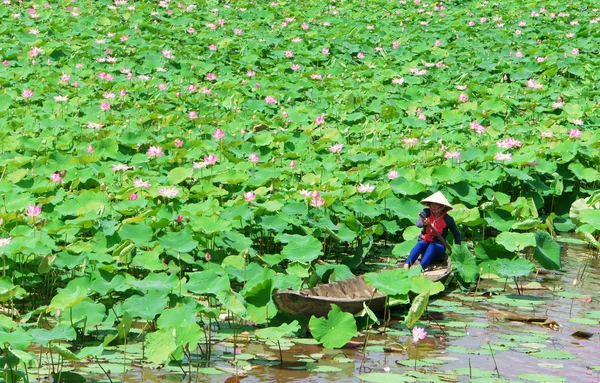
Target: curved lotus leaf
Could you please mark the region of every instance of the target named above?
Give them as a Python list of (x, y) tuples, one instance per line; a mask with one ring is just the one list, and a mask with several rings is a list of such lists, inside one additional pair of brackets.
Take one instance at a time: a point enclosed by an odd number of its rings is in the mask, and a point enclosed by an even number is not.
[(290, 337), (300, 329), (300, 325), (296, 319), (289, 324), (285, 323), (277, 327), (271, 327), (260, 329), (255, 330), (255, 334), (257, 338), (262, 339), (273, 341), (279, 340), (285, 337)]
[(406, 316), (404, 320), (404, 324), (409, 328), (413, 326), (420, 318), (425, 311), (429, 300), (430, 295), (430, 291), (424, 291), (414, 298), (410, 308), (408, 311)]
[(193, 250), (197, 247), (198, 243), (193, 237), (191, 230), (187, 227), (182, 230), (177, 232), (170, 232), (163, 236), (159, 238), (159, 243), (166, 248), (178, 252), (186, 253)]
[(312, 236), (308, 236), (292, 235), (286, 246), (282, 249), (281, 253), (288, 261), (310, 262), (319, 257), (322, 253), (322, 243), (317, 239)]
[(332, 308), (328, 314), (328, 318), (318, 318), (314, 316), (310, 317), (309, 326), (312, 336), (327, 348), (340, 348), (353, 338), (357, 331), (356, 321), (352, 314), (344, 312), (336, 305), (332, 304)]
[(453, 245), (452, 250), (451, 258), (452, 264), (456, 272), (458, 272), (460, 279), (466, 283), (473, 283), (477, 282), (479, 275), (479, 269), (475, 262), (475, 258), (468, 249), (465, 244), (459, 245)]
[(550, 270), (558, 270), (562, 267), (560, 254), (561, 248), (548, 233), (537, 229), (535, 236), (536, 248), (534, 253), (534, 257), (540, 264), (543, 267)]
[(498, 259), (494, 261), (491, 265), (491, 271), (499, 276), (511, 278), (518, 277), (527, 276), (535, 270), (533, 263), (523, 258), (518, 258), (513, 260), (505, 259)]
[(536, 245), (535, 237), (535, 233), (525, 233), (503, 232), (496, 237), (496, 242), (501, 245), (505, 247), (509, 251), (516, 252), (522, 250), (527, 247), (532, 247)]

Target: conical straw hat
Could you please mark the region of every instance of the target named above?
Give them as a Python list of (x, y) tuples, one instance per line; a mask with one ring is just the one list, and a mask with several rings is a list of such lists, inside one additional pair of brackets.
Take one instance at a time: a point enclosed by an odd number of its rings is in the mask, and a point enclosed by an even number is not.
[(450, 204), (444, 195), (440, 192), (437, 192), (433, 194), (426, 198), (421, 201), (422, 204), (435, 203), (442, 205), (443, 205), (449, 208), (449, 210), (453, 209), (452, 205)]

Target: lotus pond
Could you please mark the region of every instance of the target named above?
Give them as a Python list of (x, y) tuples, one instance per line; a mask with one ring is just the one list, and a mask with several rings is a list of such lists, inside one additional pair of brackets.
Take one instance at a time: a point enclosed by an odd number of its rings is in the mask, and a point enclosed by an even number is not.
[[(598, 236), (600, 232), (600, 121), (598, 8), (594, 1), (556, 2), (302, 1), (204, 1), (30, 1), (4, 0), (0, 8), (0, 267), (0, 382), (33, 382), (51, 374), (55, 382), (175, 380), (213, 381), (263, 380), (478, 381), (598, 381), (598, 320)], [(414, 225), (421, 199), (439, 189), (451, 200), (464, 243), (452, 248), (453, 275), (447, 286), (427, 280), (418, 269), (373, 271), (404, 259), (420, 232)], [(355, 317), (334, 307), (325, 318), (291, 317), (276, 307), (271, 296), (279, 289), (295, 289), (366, 274), (370, 284), (390, 296), (391, 317), (366, 310)]]

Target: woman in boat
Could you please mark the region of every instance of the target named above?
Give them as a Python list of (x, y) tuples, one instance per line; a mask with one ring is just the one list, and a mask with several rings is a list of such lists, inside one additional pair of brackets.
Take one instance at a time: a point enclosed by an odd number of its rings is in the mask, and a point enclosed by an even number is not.
[(404, 267), (406, 269), (410, 268), (422, 254), (421, 265), (423, 270), (427, 269), (432, 261), (446, 259), (445, 245), (435, 233), (432, 227), (442, 236), (445, 242), (448, 232), (452, 232), (455, 244), (461, 244), (461, 236), (454, 219), (446, 213), (452, 209), (452, 206), (441, 192), (437, 192), (421, 201), (421, 203), (427, 206), (420, 214), (415, 224), (422, 229), (418, 242), (412, 250), (405, 262)]

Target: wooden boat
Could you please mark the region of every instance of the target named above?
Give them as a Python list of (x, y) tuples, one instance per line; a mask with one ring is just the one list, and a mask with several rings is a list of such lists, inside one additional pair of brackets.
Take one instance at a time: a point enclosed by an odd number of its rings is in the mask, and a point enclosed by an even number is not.
[[(343, 311), (355, 314), (363, 310), (363, 303), (367, 303), (369, 308), (375, 312), (383, 311), (386, 301), (386, 294), (379, 291), (373, 294), (374, 288), (366, 283), (362, 275), (353, 278), (321, 285), (297, 291), (293, 290), (278, 290), (273, 297), (278, 308), (286, 313), (308, 316), (314, 315), (318, 317), (326, 316), (331, 309), (331, 304), (335, 304)], [(444, 282), (452, 270), (451, 262), (445, 264), (433, 265), (423, 275), (435, 282)]]

